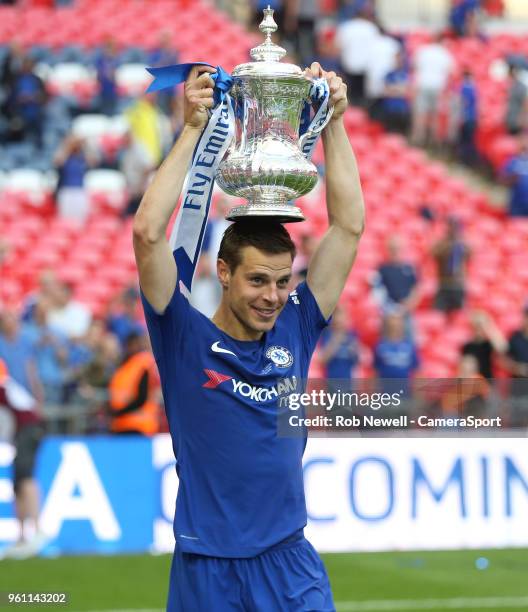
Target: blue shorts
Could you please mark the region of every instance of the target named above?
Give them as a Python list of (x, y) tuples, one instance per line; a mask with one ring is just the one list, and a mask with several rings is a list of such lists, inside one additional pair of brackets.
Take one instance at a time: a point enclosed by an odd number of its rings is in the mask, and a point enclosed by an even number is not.
[(323, 562), (311, 544), (303, 536), (294, 542), (282, 543), (255, 557), (249, 558), (218, 558), (183, 552), (176, 548), (172, 563), (167, 612), (335, 612), (329, 581)]

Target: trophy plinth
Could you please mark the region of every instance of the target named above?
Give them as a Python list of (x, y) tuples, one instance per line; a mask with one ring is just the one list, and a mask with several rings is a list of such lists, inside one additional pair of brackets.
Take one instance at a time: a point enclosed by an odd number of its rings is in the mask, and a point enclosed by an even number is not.
[(252, 62), (238, 65), (232, 73), (233, 85), (231, 92), (235, 104), (236, 133), (234, 142), (218, 169), (216, 179), (220, 187), (229, 194), (247, 199), (248, 203), (231, 210), (228, 219), (233, 220), (243, 217), (274, 217), (283, 222), (303, 221), (304, 217), (301, 210), (290, 202), (312, 190), (317, 183), (317, 168), (304, 156), (299, 147), (299, 129), (302, 109), (308, 97), (312, 82), (297, 65), (279, 62), (287, 52), (271, 41), (271, 34), (278, 29), (273, 19), (273, 10), (268, 7), (264, 12), (264, 19), (259, 28), (266, 35), (265, 42), (251, 50)]

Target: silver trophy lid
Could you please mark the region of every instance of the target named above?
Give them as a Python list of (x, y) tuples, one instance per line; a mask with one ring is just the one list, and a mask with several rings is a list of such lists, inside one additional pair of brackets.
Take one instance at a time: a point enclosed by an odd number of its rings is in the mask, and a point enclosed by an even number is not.
[(253, 76), (258, 77), (290, 77), (306, 78), (301, 68), (293, 64), (287, 63), (281, 63), (280, 61), (286, 54), (286, 50), (273, 42), (271, 38), (272, 33), (276, 32), (278, 27), (273, 17), (274, 10), (268, 6), (264, 11), (264, 17), (259, 27), (260, 30), (266, 37), (263, 43), (251, 49), (250, 53), (251, 57), (254, 61), (236, 66), (231, 76), (238, 77), (249, 77)]

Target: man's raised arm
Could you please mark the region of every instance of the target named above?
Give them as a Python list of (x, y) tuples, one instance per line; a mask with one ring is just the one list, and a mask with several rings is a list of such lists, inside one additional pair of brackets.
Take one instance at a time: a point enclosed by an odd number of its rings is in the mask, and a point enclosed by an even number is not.
[(334, 108), (334, 113), (322, 136), (325, 155), (326, 173), (326, 197), (329, 226), (308, 267), (307, 283), (315, 298), (323, 315), (328, 318), (335, 308), (345, 284), (356, 255), (358, 243), (364, 228), (364, 204), (357, 164), (343, 124), (343, 114), (347, 107), (346, 86), (334, 72), (325, 73), (319, 64), (314, 63), (309, 70), (314, 77), (325, 77), (328, 81), (330, 89), (330, 103)]
[(148, 301), (158, 313), (163, 312), (168, 304), (175, 289), (177, 280), (177, 268), (166, 235), (167, 228), (178, 201), (193, 152), (208, 119), (207, 109), (212, 108), (214, 83), (210, 75), (215, 69), (202, 65), (193, 67), (185, 84), (184, 111), (184, 128), (176, 143), (160, 167), (144, 195), (134, 219), (133, 238), (135, 256), (138, 268), (141, 288)]

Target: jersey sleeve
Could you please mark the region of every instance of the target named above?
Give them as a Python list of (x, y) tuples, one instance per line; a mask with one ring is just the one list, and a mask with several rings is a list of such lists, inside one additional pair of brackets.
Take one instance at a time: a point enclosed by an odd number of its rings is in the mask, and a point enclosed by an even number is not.
[(161, 377), (163, 377), (166, 366), (168, 360), (173, 359), (175, 354), (181, 354), (184, 332), (189, 323), (191, 307), (187, 298), (181, 293), (179, 280), (177, 280), (174, 292), (166, 308), (162, 313), (158, 313), (148, 301), (140, 288), (140, 294), (153, 351)]
[(298, 285), (294, 291), (290, 294), (286, 309), (286, 314), (291, 324), (298, 328), (299, 332), (309, 358), (312, 355), (323, 329), (327, 326), (331, 319), (325, 319), (319, 308), (315, 298), (305, 281)]

